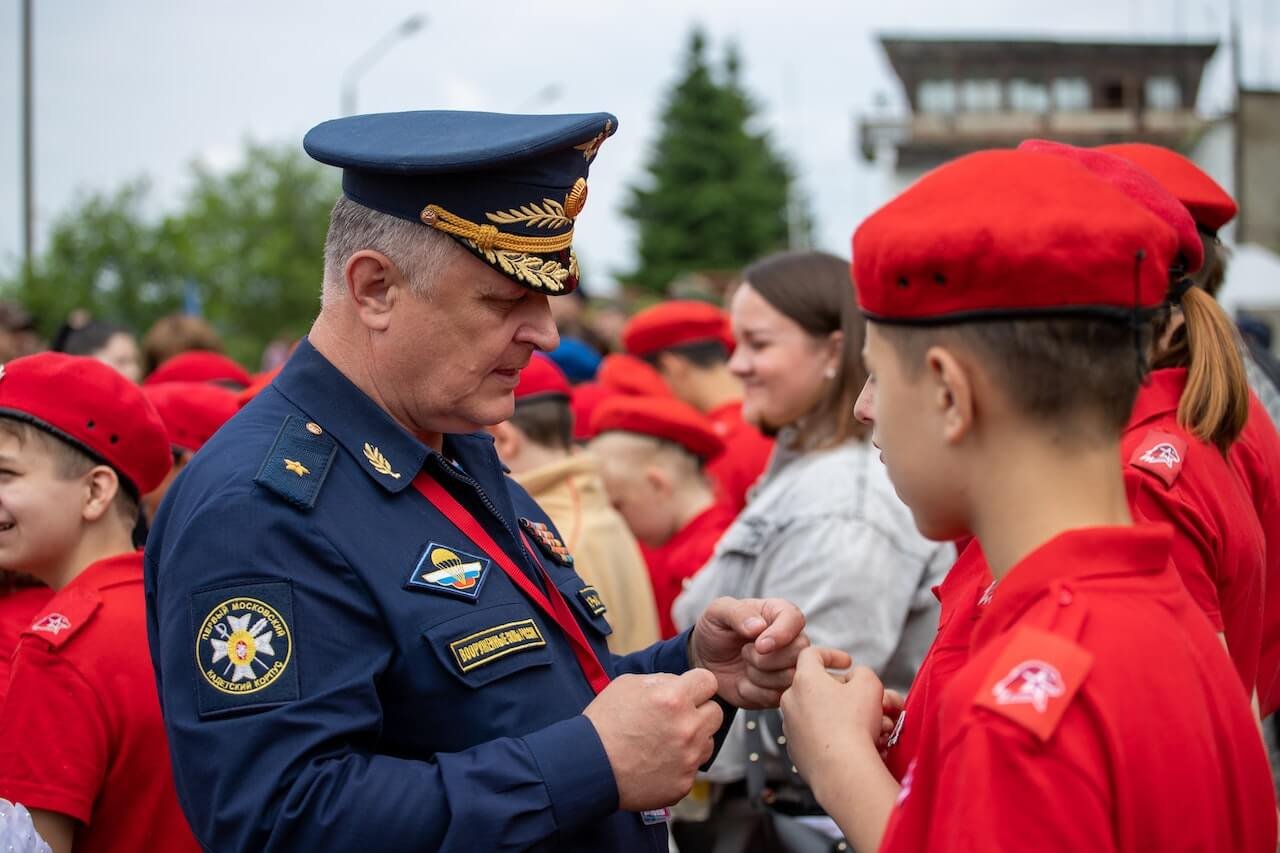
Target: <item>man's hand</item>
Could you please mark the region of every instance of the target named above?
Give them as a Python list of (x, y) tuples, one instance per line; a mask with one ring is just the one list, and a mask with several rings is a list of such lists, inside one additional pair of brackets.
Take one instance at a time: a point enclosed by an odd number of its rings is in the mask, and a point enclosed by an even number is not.
[(723, 711), (712, 699), (718, 686), (715, 678), (706, 669), (692, 669), (679, 676), (664, 674), (620, 676), (601, 692), (583, 712), (596, 729), (612, 767), (619, 794), (619, 809), (633, 811), (663, 808), (681, 800), (691, 789), (696, 771), (713, 753), (713, 737), (723, 721)]
[(782, 697), (781, 705), (789, 754), (806, 780), (820, 797), (827, 792), (825, 782), (840, 778), (849, 765), (870, 756), (877, 762), (877, 742), (882, 733), (885, 714), (885, 692), (875, 672), (865, 667), (857, 667), (843, 677), (826, 672), (827, 664), (815, 648), (800, 653), (793, 685)]
[(880, 737), (877, 740), (877, 748), (882, 758), (886, 758), (889, 747), (889, 742), (905, 707), (905, 697), (897, 691), (885, 688), (882, 703), (882, 709), (883, 713)]
[[(718, 681), (718, 695), (730, 704), (745, 709), (776, 708), (783, 691), (791, 685), (797, 658), (810, 643), (803, 631), (805, 622), (803, 614), (794, 605), (780, 599), (735, 599), (726, 597), (714, 600), (702, 614), (691, 635), (689, 651), (691, 666), (708, 668)], [(852, 663), (846, 653), (824, 648), (821, 658), (834, 668), (846, 668)]]

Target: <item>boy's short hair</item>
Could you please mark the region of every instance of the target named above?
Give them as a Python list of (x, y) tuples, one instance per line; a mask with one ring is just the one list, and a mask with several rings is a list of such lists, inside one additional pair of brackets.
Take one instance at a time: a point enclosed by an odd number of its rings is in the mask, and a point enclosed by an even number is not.
[(549, 396), (517, 401), (514, 412), (510, 420), (531, 442), (545, 448), (569, 451), (573, 445), (573, 414), (568, 399), (556, 396)]
[(1077, 447), (1115, 438), (1127, 424), (1146, 369), (1146, 354), (1151, 330), (1147, 323), (1138, 331), (1126, 323), (1087, 317), (1061, 317), (1008, 320), (990, 320), (932, 326), (877, 325), (877, 329), (895, 349), (909, 378), (917, 378), (923, 369), (925, 352), (932, 346), (952, 347), (973, 353), (1019, 412), (1031, 420), (1056, 431), (1065, 445)]
[[(98, 465), (110, 465), (91, 456), (79, 447), (58, 437), (49, 431), (22, 420), (0, 414), (0, 432), (14, 437), (23, 448), (36, 444), (52, 457), (55, 475), (60, 479), (67, 480), (79, 478)], [(113, 505), (122, 519), (132, 526), (139, 514), (139, 502), (126, 479), (116, 471), (120, 484)]]
[(659, 363), (662, 355), (668, 353), (685, 359), (698, 368), (707, 369), (727, 363), (729, 358), (728, 349), (723, 342), (717, 341), (703, 340), (677, 345), (643, 355), (642, 359), (656, 367)]

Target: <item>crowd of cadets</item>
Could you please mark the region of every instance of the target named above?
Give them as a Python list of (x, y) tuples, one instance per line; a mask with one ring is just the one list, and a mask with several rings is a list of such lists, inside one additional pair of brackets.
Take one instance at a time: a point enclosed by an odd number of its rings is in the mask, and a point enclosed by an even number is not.
[[(1280, 436), (1245, 380), (1252, 372), (1214, 295), (1223, 282), (1224, 253), (1216, 233), (1236, 212), (1231, 198), (1183, 156), (1147, 145), (1083, 150), (1032, 141), (1016, 151), (982, 152), (939, 167), (863, 223), (854, 237), (854, 274), (869, 378), (857, 404), (900, 496), (924, 535), (963, 546), (939, 587), (937, 632), (904, 705), (865, 667), (835, 677), (804, 656), (783, 705), (792, 756), (824, 807), (858, 849), (1275, 849), (1275, 803), (1257, 723), (1280, 704)], [(0, 797), (27, 805), (54, 850), (196, 849), (176, 802), (145, 635), (139, 543), (170, 482), (213, 433), (270, 381), (211, 351), (171, 353), (138, 385), (140, 359), (104, 328), (79, 354), (39, 353), (8, 361), (0, 375), (0, 744)], [(711, 304), (672, 300), (638, 312), (621, 331), (622, 350), (585, 369), (571, 346), (558, 361), (538, 353), (521, 375), (513, 418), (490, 428), (503, 463), (548, 513), (612, 623), (611, 649), (625, 654), (677, 633), (671, 607), (747, 503), (774, 446), (742, 413), (742, 382), (728, 369), (735, 342), (726, 313)]]

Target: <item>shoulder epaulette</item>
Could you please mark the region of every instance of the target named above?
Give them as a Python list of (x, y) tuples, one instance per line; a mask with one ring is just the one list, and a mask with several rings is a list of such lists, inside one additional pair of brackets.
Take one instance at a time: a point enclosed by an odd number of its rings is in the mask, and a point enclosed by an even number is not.
[(1185, 460), (1188, 446), (1185, 439), (1177, 435), (1160, 430), (1154, 429), (1148, 432), (1131, 455), (1128, 464), (1154, 475), (1164, 482), (1166, 487), (1171, 487), (1178, 477)]
[(26, 636), (37, 637), (45, 641), (54, 649), (60, 648), (90, 622), (101, 604), (101, 598), (94, 592), (78, 590), (65, 592), (55, 597), (22, 633)]
[(334, 459), (337, 447), (336, 441), (315, 424), (298, 415), (290, 415), (285, 419), (267, 456), (254, 479), (255, 483), (272, 491), (299, 508), (308, 509), (313, 507)]
[(1016, 629), (1012, 638), (982, 681), (974, 703), (1010, 720), (1028, 730), (1043, 742), (1050, 738), (1085, 680), (1092, 666), (1093, 654), (1064, 636), (1024, 625)]

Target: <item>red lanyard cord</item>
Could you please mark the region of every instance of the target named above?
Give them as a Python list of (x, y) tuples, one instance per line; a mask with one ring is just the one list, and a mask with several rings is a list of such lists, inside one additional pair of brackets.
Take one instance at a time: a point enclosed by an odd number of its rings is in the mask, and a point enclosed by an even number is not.
[(546, 595), (492, 538), (473, 515), (464, 508), (443, 486), (424, 471), (412, 481), (415, 489), (469, 539), (489, 556), (518, 588), (548, 618), (554, 621), (569, 641), (582, 671), (596, 694), (600, 693), (610, 683), (610, 678), (586, 638), (580, 625), (559, 590), (548, 575), (526, 537), (521, 533), (522, 544), (532, 557), (548, 590)]

